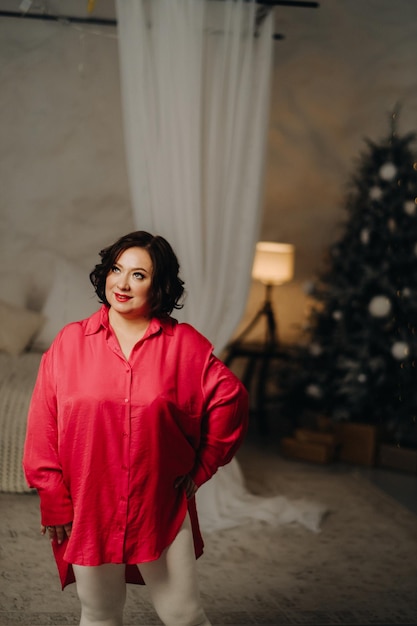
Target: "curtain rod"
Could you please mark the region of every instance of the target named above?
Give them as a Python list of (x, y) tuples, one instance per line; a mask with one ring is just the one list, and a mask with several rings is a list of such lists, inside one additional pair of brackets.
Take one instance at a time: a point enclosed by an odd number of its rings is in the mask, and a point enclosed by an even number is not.
[[(110, 26), (117, 26), (117, 20), (90, 16), (86, 17), (55, 15), (44, 13), (34, 13), (19, 11), (8, 11), (0, 10), (0, 17), (12, 17), (32, 19), (37, 19), (49, 21), (63, 21), (86, 24)], [(265, 7), (286, 6), (301, 8), (319, 8), (319, 2), (299, 0), (256, 0), (256, 4), (264, 5)], [(280, 38), (283, 36), (276, 34), (274, 38)]]

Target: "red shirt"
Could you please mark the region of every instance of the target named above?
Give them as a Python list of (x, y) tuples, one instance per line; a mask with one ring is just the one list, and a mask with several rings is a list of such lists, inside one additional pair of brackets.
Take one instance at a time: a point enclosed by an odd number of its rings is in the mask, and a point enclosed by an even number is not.
[(212, 354), (212, 345), (191, 326), (171, 319), (165, 320), (152, 319), (144, 337), (136, 344), (127, 362), (108, 321), (108, 308), (104, 306), (87, 320), (66, 325), (42, 359), (29, 411), (23, 463), (28, 484), (39, 491), (42, 525), (59, 525), (73, 521), (72, 536), (59, 547), (55, 542), (54, 551), (63, 587), (74, 580), (71, 564), (92, 566), (107, 563), (127, 563), (127, 582), (143, 582), (135, 564), (157, 559), (175, 537), (182, 523), (188, 507), (193, 525), (196, 557), (202, 553), (203, 544), (198, 525), (194, 498), (188, 502), (183, 489), (174, 487), (175, 478), (189, 473), (198, 487), (208, 480), (218, 468), (231, 460), (245, 435), (248, 419), (248, 397), (243, 385), (225, 365)]

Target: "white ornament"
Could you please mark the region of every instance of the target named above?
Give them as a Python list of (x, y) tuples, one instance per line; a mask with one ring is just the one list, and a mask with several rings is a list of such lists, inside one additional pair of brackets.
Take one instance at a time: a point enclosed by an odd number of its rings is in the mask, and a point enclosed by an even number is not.
[(369, 229), (365, 228), (361, 231), (360, 235), (360, 239), (362, 243), (362, 244), (366, 245), (369, 243), (370, 237), (370, 233)]
[(359, 373), (357, 380), (358, 378), (358, 382), (362, 383), (366, 382), (367, 378), (367, 376), (365, 374), (361, 373), (360, 375)]
[(314, 384), (309, 384), (306, 389), (306, 394), (314, 398), (319, 398), (322, 396), (322, 392), (319, 386)]
[(406, 201), (403, 206), (404, 212), (408, 215), (414, 215), (416, 211), (416, 205), (415, 201), (411, 200), (407, 201)]
[(337, 310), (333, 312), (332, 317), (336, 320), (338, 321), (342, 319), (343, 315), (341, 311)]
[(393, 344), (391, 350), (392, 356), (398, 360), (401, 360), (409, 356), (410, 350), (408, 345), (406, 342), (398, 341)]
[(407, 287), (404, 287), (401, 293), (402, 296), (407, 298), (410, 297), (411, 293), (411, 289)]
[(310, 354), (313, 356), (320, 356), (322, 353), (322, 348), (320, 345), (320, 344), (313, 342), (315, 343), (310, 344), (309, 349)]
[(369, 196), (371, 200), (379, 200), (382, 198), (383, 194), (383, 192), (381, 188), (377, 186), (374, 186), (370, 188), (369, 192)]
[(372, 316), (377, 317), (384, 317), (388, 315), (391, 309), (391, 304), (390, 300), (385, 296), (382, 295), (373, 297), (368, 305), (368, 309)]
[(381, 166), (379, 170), (379, 174), (380, 178), (386, 181), (390, 181), (393, 180), (397, 173), (397, 169), (395, 165), (391, 162), (388, 162)]

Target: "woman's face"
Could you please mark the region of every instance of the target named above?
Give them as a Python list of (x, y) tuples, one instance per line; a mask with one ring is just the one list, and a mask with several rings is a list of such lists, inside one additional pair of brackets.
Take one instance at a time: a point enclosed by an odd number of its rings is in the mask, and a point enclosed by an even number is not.
[(138, 247), (131, 247), (121, 253), (111, 269), (106, 279), (105, 294), (110, 307), (122, 315), (130, 318), (147, 317), (149, 308), (148, 303), (153, 268), (150, 256), (145, 249)]

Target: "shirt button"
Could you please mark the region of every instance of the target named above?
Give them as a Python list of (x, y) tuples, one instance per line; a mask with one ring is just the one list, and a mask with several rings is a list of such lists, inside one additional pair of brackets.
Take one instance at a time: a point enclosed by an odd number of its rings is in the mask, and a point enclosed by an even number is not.
[(127, 399), (126, 397), (124, 400), (125, 403), (128, 403), (129, 401), (128, 397)]

